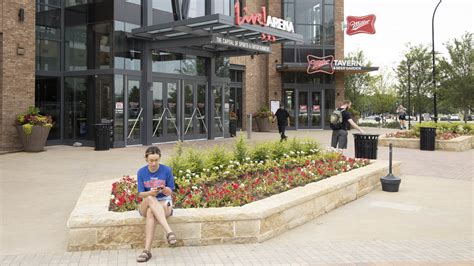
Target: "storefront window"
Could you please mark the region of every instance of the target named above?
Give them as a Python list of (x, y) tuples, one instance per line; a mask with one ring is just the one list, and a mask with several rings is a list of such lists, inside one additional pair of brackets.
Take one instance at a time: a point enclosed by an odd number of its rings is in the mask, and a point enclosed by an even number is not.
[[(213, 14), (222, 14), (227, 15), (229, 16), (233, 14), (233, 0), (214, 0), (213, 2), (214, 10)], [(206, 0), (199, 0), (203, 2)]]
[(181, 54), (172, 53), (164, 52), (160, 51), (160, 52), (157, 51), (152, 53), (152, 71), (154, 72), (167, 73), (176, 74), (180, 74), (181, 72), (181, 60), (183, 59), (183, 55)]
[(114, 127), (114, 140), (119, 141), (124, 141), (124, 84), (124, 80), (123, 75), (115, 75), (114, 80), (114, 98), (115, 106), (114, 123), (113, 121)]
[(60, 78), (56, 77), (38, 77), (37, 75), (35, 83), (35, 106), (39, 108), (42, 113), (49, 115), (52, 117), (54, 124), (50, 131), (48, 136), (48, 140), (60, 139), (60, 104), (61, 100), (60, 89)]
[(189, 6), (188, 13), (187, 17), (190, 18), (205, 16), (205, 4), (206, 0), (192, 0), (194, 1), (189, 1)]
[(322, 24), (322, 11), (323, 5), (322, 0), (297, 0), (295, 6), (295, 11), (298, 15), (294, 18), (297, 24)]
[(95, 123), (112, 123), (114, 117), (113, 112), (113, 102), (114, 98), (113, 81), (113, 76), (109, 75), (103, 75), (99, 76), (94, 76), (95, 94)]
[(214, 109), (214, 119), (213, 124), (215, 132), (215, 136), (218, 137), (223, 137), (224, 131), (223, 111), (222, 96), (223, 87), (221, 86), (213, 86), (213, 90), (214, 104), (215, 104)]
[(334, 110), (335, 108), (335, 89), (326, 89), (325, 92), (325, 100), (324, 98), (325, 104), (325, 125), (329, 125), (329, 122), (330, 116)]
[(80, 5), (84, 5), (88, 3), (88, 0), (65, 0), (65, 6), (67, 7)]
[(87, 25), (79, 25), (81, 26), (70, 27), (66, 28), (65, 35), (65, 71), (70, 71), (87, 70), (87, 47), (86, 49), (87, 41)]
[(215, 59), (215, 73), (217, 77), (226, 78), (230, 78), (230, 61), (228, 57), (220, 57)]
[(60, 71), (60, 42), (56, 41), (36, 39), (36, 70), (49, 71)]
[(88, 102), (87, 91), (87, 77), (65, 77), (64, 100), (65, 100), (64, 107), (64, 139), (87, 139), (87, 136), (92, 134), (89, 133), (92, 124), (87, 117)]
[(322, 25), (302, 25), (296, 24), (295, 29), (296, 33), (303, 35), (304, 43), (305, 44), (320, 45), (322, 42), (322, 32), (323, 28)]
[(94, 63), (92, 68), (97, 69), (107, 69), (113, 67), (111, 57), (112, 59), (112, 48), (111, 44), (112, 30), (112, 23), (101, 23), (99, 24), (92, 25), (92, 29), (94, 45), (93, 53), (95, 57)]
[(114, 67), (120, 69), (141, 70), (141, 53), (142, 49), (140, 43), (130, 38), (126, 38), (126, 33), (131, 33), (132, 29), (138, 28), (141, 26), (134, 24), (118, 21), (114, 21)]

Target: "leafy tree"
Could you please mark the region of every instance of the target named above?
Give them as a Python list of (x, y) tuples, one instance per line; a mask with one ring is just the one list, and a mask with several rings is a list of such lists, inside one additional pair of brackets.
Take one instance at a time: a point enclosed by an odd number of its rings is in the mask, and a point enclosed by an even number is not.
[[(410, 43), (407, 46), (409, 50), (405, 55), (405, 59), (401, 61), (397, 68), (396, 73), (398, 80), (398, 94), (400, 95), (402, 103), (406, 104), (408, 97), (408, 76), (410, 73), (411, 93), (411, 105), (413, 110), (421, 116), (421, 113), (426, 112), (431, 112), (432, 108), (432, 60), (431, 53), (428, 47), (423, 45), (412, 46)], [(411, 71), (407, 71), (409, 67)]]
[[(358, 73), (360, 74), (345, 75), (345, 98), (351, 101), (354, 107), (364, 113), (366, 105), (366, 100), (364, 100), (365, 95), (368, 94), (373, 80), (369, 73)], [(345, 60), (351, 60), (360, 62), (364, 65), (371, 66), (371, 62), (366, 59), (363, 51), (359, 50), (355, 52), (349, 53)]]
[(455, 38), (452, 42), (448, 42), (446, 46), (448, 50), (450, 59), (449, 61), (445, 60), (440, 60), (440, 75), (441, 85), (439, 88), (439, 93), (441, 101), (444, 105), (451, 106), (464, 111), (464, 117), (466, 122), (468, 111), (474, 109), (474, 84), (473, 69), (474, 65), (473, 34), (467, 32), (459, 39)]

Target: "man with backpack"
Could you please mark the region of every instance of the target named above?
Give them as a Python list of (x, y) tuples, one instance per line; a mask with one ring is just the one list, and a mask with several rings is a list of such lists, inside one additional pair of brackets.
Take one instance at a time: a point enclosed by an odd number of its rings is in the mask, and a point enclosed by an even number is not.
[(362, 133), (366, 133), (352, 120), (350, 112), (348, 110), (351, 106), (351, 101), (345, 100), (343, 104), (338, 108), (334, 110), (330, 117), (330, 126), (333, 131), (332, 134), (331, 147), (336, 148), (343, 149), (347, 149), (347, 140), (348, 130), (350, 130), (351, 126), (355, 128)]

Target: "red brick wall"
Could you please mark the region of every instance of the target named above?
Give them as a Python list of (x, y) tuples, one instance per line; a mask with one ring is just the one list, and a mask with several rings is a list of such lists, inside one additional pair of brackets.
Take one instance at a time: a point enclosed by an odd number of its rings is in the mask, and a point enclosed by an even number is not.
[[(22, 149), (16, 131), (13, 125), (15, 118), (18, 114), (27, 110), (28, 106), (34, 105), (35, 93), (35, 1), (29, 0), (2, 0), (0, 4), (0, 33), (1, 37), (0, 52), (0, 115), (0, 152), (12, 151)], [(25, 21), (20, 22), (18, 18), (18, 13), (20, 8), (25, 8)], [(25, 52), (22, 56), (17, 54), (18, 47), (23, 47)]]
[[(342, 28), (342, 24), (345, 20), (344, 15), (344, 0), (335, 0), (334, 5), (335, 3), (335, 44), (336, 48), (335, 51), (335, 55), (336, 59), (340, 60), (344, 59), (344, 31)], [(335, 74), (336, 92), (336, 107), (341, 106), (345, 96), (344, 91), (344, 73), (339, 72)]]

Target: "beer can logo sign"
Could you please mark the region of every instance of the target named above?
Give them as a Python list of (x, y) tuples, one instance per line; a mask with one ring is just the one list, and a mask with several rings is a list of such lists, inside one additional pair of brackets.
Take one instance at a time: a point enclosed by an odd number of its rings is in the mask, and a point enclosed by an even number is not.
[(375, 24), (376, 17), (373, 13), (365, 16), (347, 16), (346, 19), (347, 25), (346, 34), (349, 35), (353, 35), (361, 33), (371, 34), (375, 34), (375, 28), (374, 24)]

